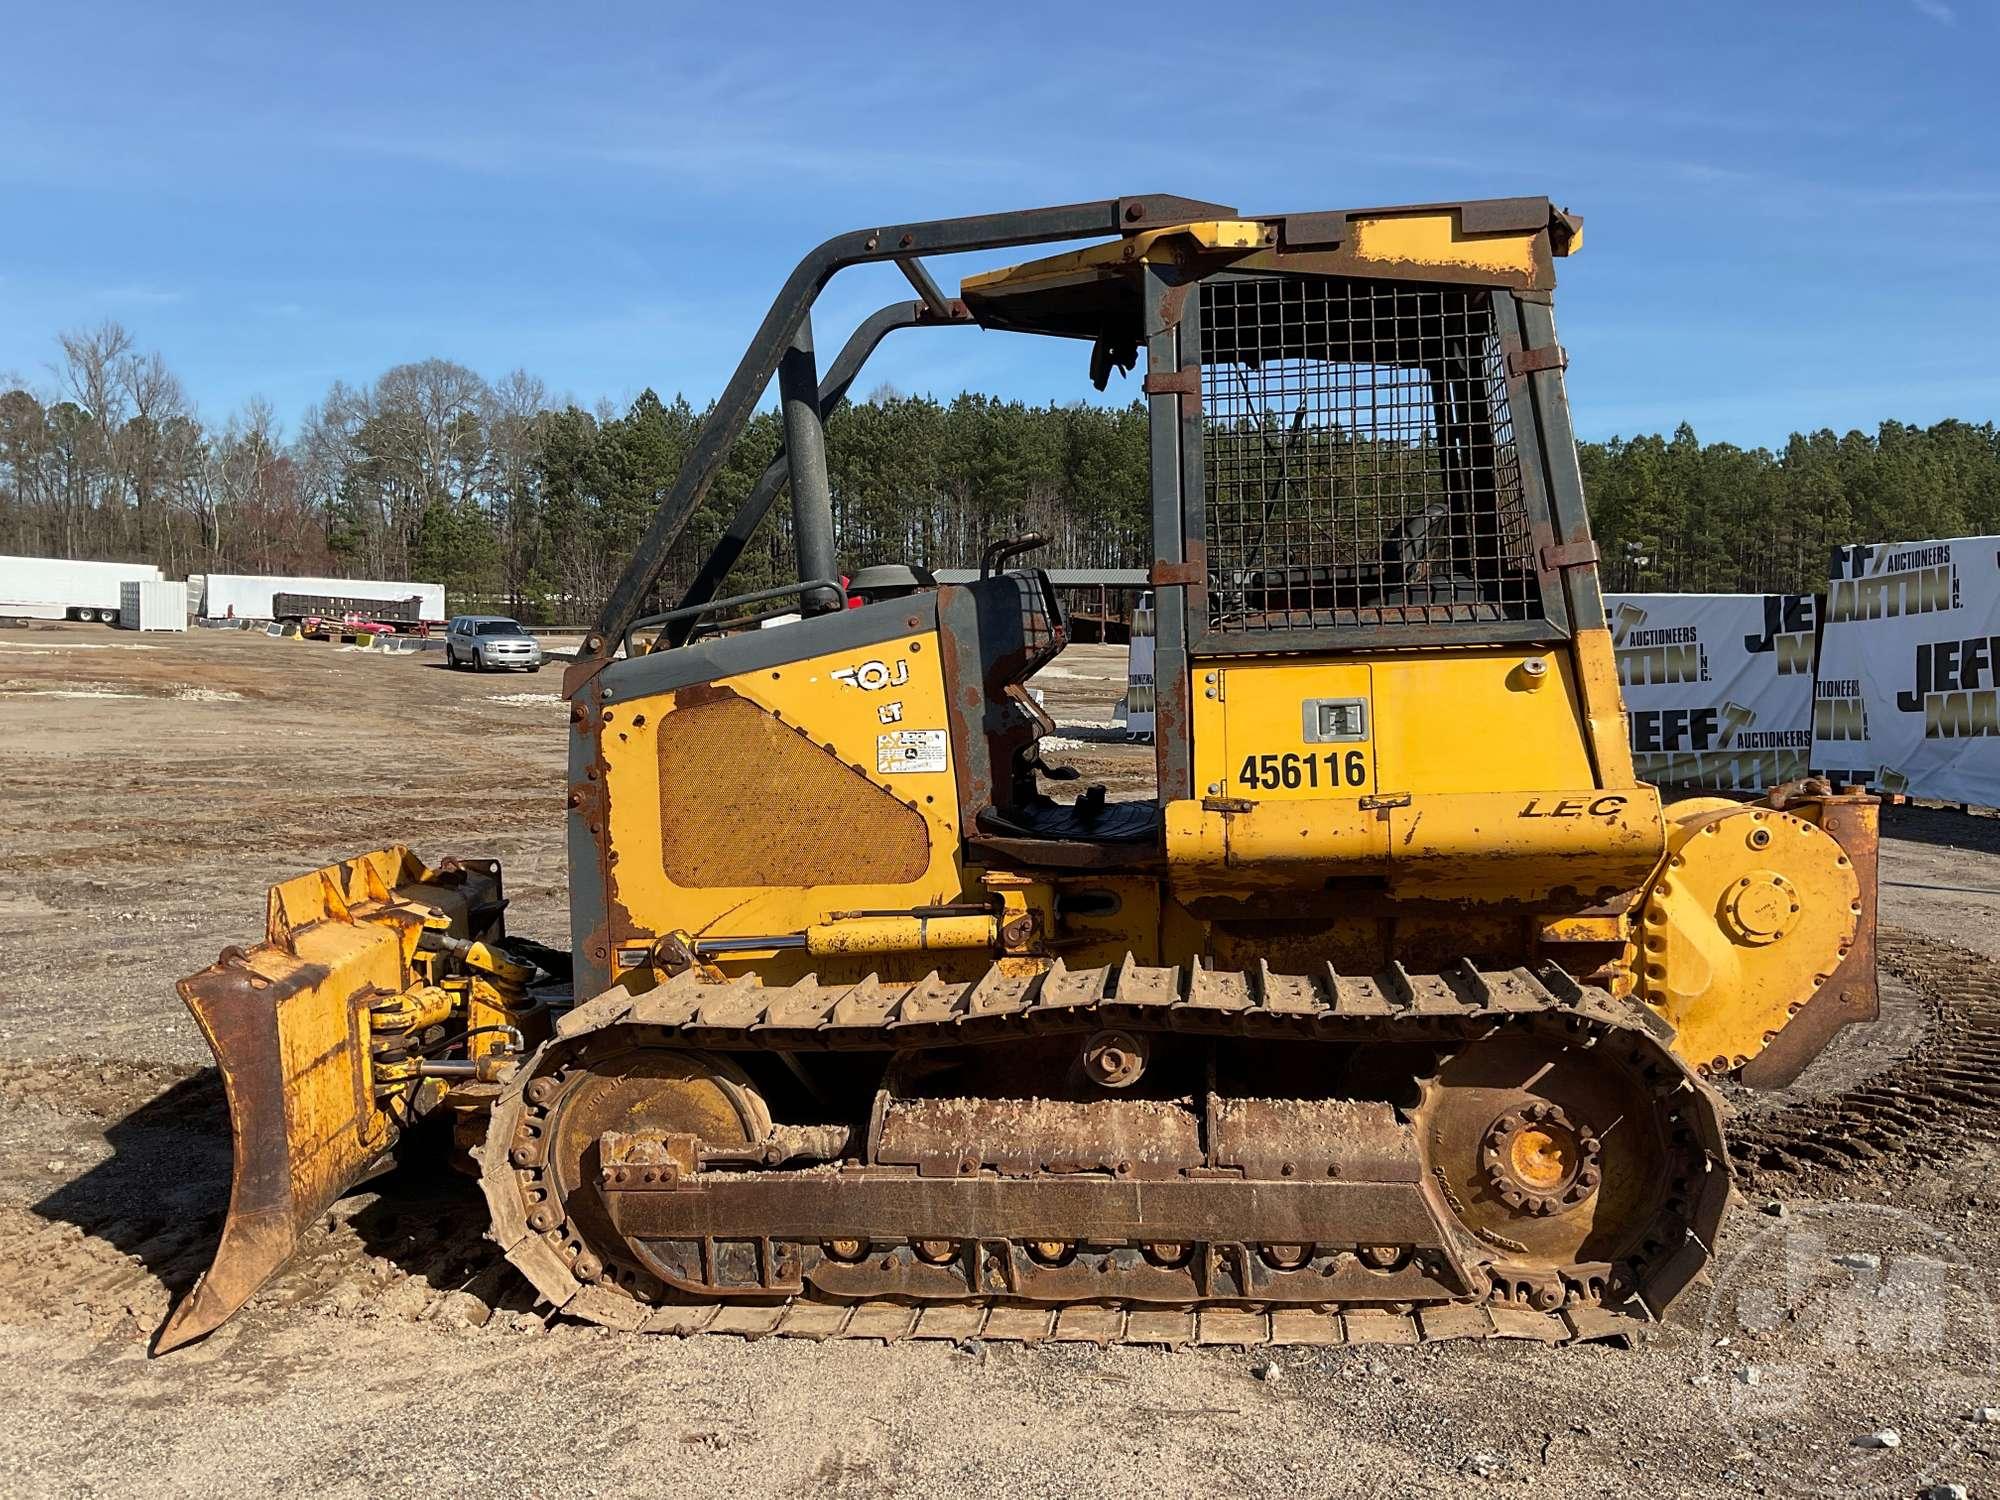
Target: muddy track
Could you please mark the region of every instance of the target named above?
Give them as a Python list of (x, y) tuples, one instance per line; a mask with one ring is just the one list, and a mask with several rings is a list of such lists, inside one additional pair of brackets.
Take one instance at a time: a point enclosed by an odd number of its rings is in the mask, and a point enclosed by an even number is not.
[[(166, 1223), (145, 1219), (113, 1220), (87, 1227), (11, 1205), (0, 1210), (0, 1321), (46, 1320), (108, 1330), (121, 1326), (138, 1333), (159, 1326), (174, 1299), (172, 1288), (196, 1276), (220, 1226), (219, 1214), (212, 1225)], [(130, 1252), (118, 1248), (121, 1242), (133, 1244)]]
[(2000, 1138), (2000, 965), (1974, 952), (1885, 928), (1880, 941), (1880, 968), (1912, 985), (1921, 1001), (1924, 1025), (1915, 1045), (1893, 1064), (1842, 1089), (1751, 1113), (1731, 1129), (1730, 1150), (1741, 1184), (1752, 1189), (1814, 1190), (1822, 1177), (1850, 1178), (1858, 1172), (1891, 1178), (1927, 1167), (1949, 1165), (1974, 1145)]
[[(1716, 1104), (1667, 1053), (1652, 1014), (1550, 969), (1481, 969), (1467, 959), (1430, 975), (1395, 966), (1372, 975), (1151, 967), (1128, 954), (1123, 963), (1015, 977), (996, 964), (976, 979), (821, 984), (815, 977), (767, 987), (751, 976), (715, 983), (693, 969), (637, 997), (616, 990), (570, 1012), (532, 1072), (517, 1073), (496, 1107), (481, 1173), (498, 1241), (555, 1307), (619, 1330), (895, 1339), (950, 1336), (1027, 1341), (1051, 1337), (1114, 1343), (1326, 1344), (1526, 1336), (1562, 1341), (1614, 1336), (1672, 1301), (1698, 1271), (1726, 1205), (1726, 1182), (1708, 1170), (1723, 1148)], [(671, 1294), (615, 1240), (588, 1240), (587, 1221), (569, 1217), (548, 1164), (561, 1152), (552, 1132), (565, 1080), (589, 1076), (596, 1059), (669, 1042), (743, 1052), (806, 1045), (887, 1050), (985, 1041), (1004, 1046), (1035, 1030), (1109, 1024), (1162, 1033), (1451, 1044), (1504, 1035), (1503, 1045), (1600, 1046), (1608, 1077), (1628, 1078), (1657, 1112), (1663, 1180), (1675, 1184), (1635, 1220), (1614, 1264), (1514, 1264), (1503, 1252), (1485, 1257), (1468, 1296), (1426, 1279), (1401, 1303), (1363, 1280), (1353, 1303), (1330, 1291), (1331, 1257), (1312, 1273), (1312, 1295), (1278, 1292), (1267, 1311), (1250, 1280), (1209, 1282), (1189, 1271), (1169, 1291), (1150, 1281), (1157, 1302), (1199, 1304), (1199, 1313), (1127, 1304), (1120, 1282), (1091, 1276), (1088, 1288), (1037, 1292), (1022, 1243), (1005, 1252), (1019, 1270), (912, 1282), (916, 1237), (884, 1253), (879, 1282), (851, 1282), (847, 1293), (750, 1306), (699, 1281)], [(955, 1160), (967, 1140), (947, 1125), (939, 1138), (958, 1172), (970, 1172), (979, 1159)], [(1514, 1334), (1504, 1325), (1525, 1310), (1536, 1333)], [(612, 1191), (631, 1191), (623, 1167), (612, 1174)], [(1092, 1261), (1107, 1278), (1116, 1270), (1109, 1255)]]
[(192, 1122), (205, 1120), (225, 1107), (220, 1080), (214, 1068), (195, 1068), (156, 1063), (119, 1061), (81, 1057), (60, 1057), (30, 1061), (0, 1058), (0, 1104), (44, 1107), (100, 1117), (122, 1117), (141, 1106), (167, 1099), (169, 1111)]

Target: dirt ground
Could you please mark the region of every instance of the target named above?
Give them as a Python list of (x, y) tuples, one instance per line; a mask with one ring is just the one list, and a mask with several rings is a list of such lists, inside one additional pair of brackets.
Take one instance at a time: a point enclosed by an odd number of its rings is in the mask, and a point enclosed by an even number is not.
[[(1283, 1351), (808, 1342), (621, 1336), (540, 1316), (483, 1242), (477, 1194), (409, 1167), (349, 1197), (248, 1311), (204, 1344), (154, 1361), (146, 1341), (204, 1263), (226, 1199), (229, 1145), (220, 1089), (172, 982), (260, 932), (266, 885), (318, 863), (399, 840), (427, 855), (494, 854), (506, 863), (513, 930), (565, 942), (560, 800), (565, 733), (557, 669), (510, 679), (448, 672), (436, 656), (392, 656), (233, 632), (140, 636), (83, 626), (0, 630), (0, 1491), (11, 1495), (520, 1494), (1076, 1495), (1917, 1494), (1929, 1483), (2000, 1484), (2000, 1426), (1968, 1415), (2000, 1404), (1993, 1279), (2000, 1243), (1995, 1141), (2000, 1100), (2000, 820), (1897, 809), (1884, 847), (1885, 1021), (1849, 1034), (1785, 1097), (1737, 1100), (1744, 1185), (1713, 1276), (1632, 1350), (1505, 1343)], [(1111, 712), (1123, 680), (1119, 647), (1076, 647), (1037, 681), (1064, 732), (1052, 755), (1127, 796), (1146, 787), (1150, 749), (1125, 744)], [(1896, 1447), (1856, 1444), (1893, 1428)]]

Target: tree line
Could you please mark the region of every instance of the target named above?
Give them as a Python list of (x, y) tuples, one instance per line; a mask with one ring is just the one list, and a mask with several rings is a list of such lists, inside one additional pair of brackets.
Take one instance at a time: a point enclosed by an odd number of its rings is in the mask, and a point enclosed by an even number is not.
[(1887, 419), (1874, 431), (1794, 433), (1777, 449), (1701, 443), (1685, 422), (1669, 438), (1654, 434), (1579, 445), (1579, 458), (1607, 589), (1670, 592), (1823, 592), (1832, 548), (1851, 543), (2000, 534), (2000, 433), (1992, 422), (1973, 423), (1952, 419), (1925, 428)]
[[(337, 382), (285, 433), (269, 403), (256, 399), (219, 421), (205, 419), (162, 357), (113, 323), (61, 336), (46, 385), (0, 381), (0, 553), (157, 562), (171, 576), (207, 572), (309, 573), (443, 582), (456, 605), (501, 609), (541, 624), (591, 619), (692, 443), (704, 413), (682, 395), (665, 402), (648, 389), (623, 410), (553, 399), (541, 381), (519, 370), (494, 381), (442, 358), (396, 366), (363, 387)], [(1829, 552), (1837, 543), (2000, 532), (2000, 436), (1992, 423), (1941, 422), (1925, 429), (1887, 420), (1874, 432), (1794, 434), (1775, 450), (1700, 443), (1692, 429), (1581, 445), (1580, 456), (1608, 589), (1674, 591), (1809, 591), (1821, 585)], [(884, 561), (967, 567), (993, 539), (1040, 529), (1056, 539), (1037, 559), (1048, 566), (1145, 566), (1149, 556), (1148, 429), (1143, 405), (1029, 404), (966, 392), (946, 402), (884, 389), (839, 411), (829, 424), (828, 453), (841, 564), (850, 569)], [(775, 413), (753, 419), (668, 563), (663, 595), (687, 582), (783, 441)], [(788, 507), (779, 502), (738, 564), (729, 588), (745, 591), (792, 578)]]

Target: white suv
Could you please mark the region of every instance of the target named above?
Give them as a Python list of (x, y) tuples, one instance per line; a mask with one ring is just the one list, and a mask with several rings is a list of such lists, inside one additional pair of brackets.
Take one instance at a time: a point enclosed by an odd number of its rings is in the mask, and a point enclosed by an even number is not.
[(495, 670), (516, 669), (538, 671), (545, 660), (538, 641), (512, 618), (489, 616), (459, 616), (450, 621), (446, 635), (446, 663), (452, 667), (468, 666), (475, 670)]

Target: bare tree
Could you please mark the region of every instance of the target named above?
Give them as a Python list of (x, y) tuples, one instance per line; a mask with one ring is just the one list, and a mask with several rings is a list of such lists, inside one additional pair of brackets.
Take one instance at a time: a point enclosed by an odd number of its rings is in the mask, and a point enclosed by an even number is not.
[(262, 571), (273, 567), (276, 540), (271, 523), (274, 510), (281, 509), (279, 466), (289, 464), (282, 451), (274, 410), (264, 398), (254, 396), (229, 420), (222, 434), (208, 444), (207, 486), (217, 520), (212, 536), (213, 550), (221, 552), (220, 517), (226, 511), (242, 530), (240, 553), (248, 556)]
[(336, 380), (321, 403), (306, 409), (293, 449), (301, 495), (319, 518), (321, 532), (328, 550), (357, 558), (368, 571), (380, 575), (384, 566), (384, 541), (387, 517), (374, 505), (379, 496), (366, 496), (357, 476), (367, 457), (360, 444), (361, 432), (373, 414), (372, 396)]
[(136, 348), (131, 334), (117, 322), (108, 321), (94, 329), (65, 332), (58, 337), (63, 359), (52, 368), (75, 416), (63, 420), (66, 472), (62, 495), (60, 541), (63, 557), (76, 557), (85, 544), (86, 522), (93, 509), (115, 518), (124, 501), (124, 480), (114, 442), (130, 411), (121, 376), (122, 366)]
[(140, 554), (174, 562), (172, 540), (160, 514), (162, 494), (173, 478), (164, 436), (170, 425), (191, 415), (188, 399), (180, 381), (168, 368), (158, 352), (145, 355), (129, 354), (119, 362), (115, 372), (122, 396), (132, 412), (117, 436), (116, 453), (135, 508), (136, 541)]
[(125, 403), (123, 367), (137, 349), (132, 334), (115, 321), (107, 321), (95, 329), (64, 332), (57, 337), (64, 357), (54, 368), (67, 397), (108, 429), (120, 425), (129, 409)]
[(43, 402), (16, 384), (0, 393), (0, 471), (4, 471), (6, 485), (0, 496), (0, 547), (23, 553), (37, 552), (48, 544), (42, 535), (51, 509), (46, 488), (51, 435)]
[(517, 368), (494, 385), (489, 396), (486, 423), (492, 470), (491, 483), (493, 518), (498, 526), (508, 608), (518, 611), (544, 561), (541, 552), (543, 538), (537, 457), (541, 447), (543, 420), (550, 401), (543, 381)]
[(200, 421), (189, 413), (168, 418), (160, 427), (157, 456), (165, 480), (164, 495), (170, 511), (194, 523), (194, 536), (188, 537), (186, 525), (173, 527), (178, 569), (190, 570), (198, 557), (204, 567), (212, 567), (221, 554), (222, 519), (220, 494), (210, 485), (209, 438)]

